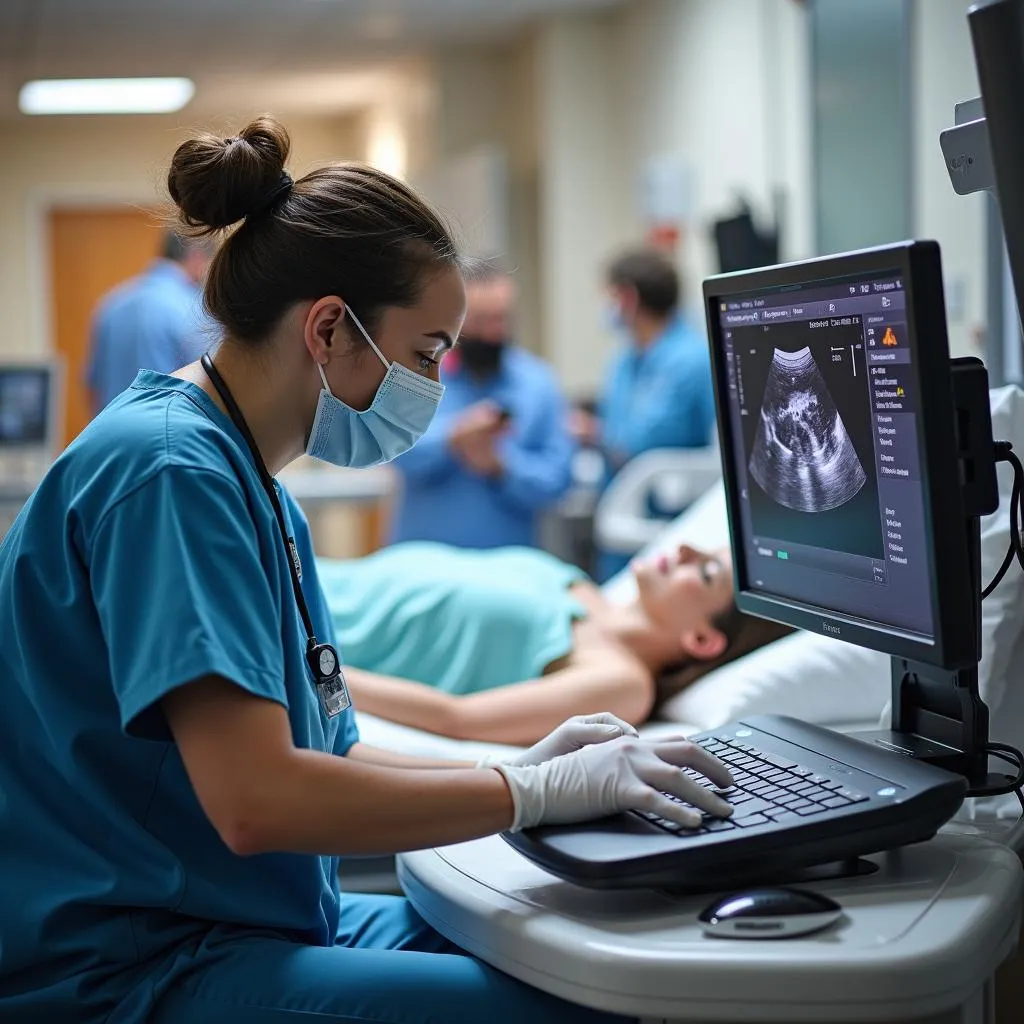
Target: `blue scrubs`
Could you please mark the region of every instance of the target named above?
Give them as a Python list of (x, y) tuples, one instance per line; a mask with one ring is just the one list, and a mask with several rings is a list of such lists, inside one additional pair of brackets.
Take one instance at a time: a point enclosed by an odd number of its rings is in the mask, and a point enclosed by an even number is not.
[[(688, 328), (682, 317), (671, 322), (660, 336), (644, 349), (629, 344), (616, 356), (607, 375), (599, 406), (603, 445), (613, 473), (638, 454), (658, 448), (684, 448), (701, 447), (709, 443), (714, 422), (714, 400), (708, 347), (704, 338)], [(602, 583), (629, 564), (630, 556), (613, 552), (598, 552), (595, 577)], [(659, 512), (651, 508), (652, 517)]]
[(682, 318), (677, 318), (645, 349), (628, 344), (615, 358), (607, 375), (599, 407), (603, 446), (620, 465), (639, 454), (652, 449), (701, 447), (708, 443), (714, 420), (714, 404), (708, 347), (703, 337), (688, 328)]
[[(371, 1020), (400, 1022), (501, 1020), (592, 1021), (604, 1019), (533, 991), (468, 958), (375, 950), (448, 949), (401, 901), (339, 897), (336, 858), (281, 853), (239, 858), (224, 845), (199, 805), (159, 707), (162, 697), (191, 680), (214, 674), (286, 708), (296, 746), (344, 755), (358, 735), (351, 709), (328, 721), (319, 707), (303, 654), (305, 640), (274, 515), (240, 435), (199, 387), (146, 371), (58, 459), (25, 507), (0, 548), (0, 1022), (55, 1021), (89, 1024), (177, 1024)], [(302, 585), (319, 637), (332, 635), (307, 527), (295, 502), (281, 494), (303, 566)]]
[(93, 319), (90, 357), (87, 369), (87, 383), (96, 398), (98, 408), (103, 408), (132, 383), (139, 369), (168, 373), (197, 359), (209, 346), (213, 326), (203, 311), (201, 290), (175, 261), (158, 258), (145, 272), (117, 287), (103, 299)]
[[(465, 548), (486, 548), (535, 545), (537, 514), (560, 499), (570, 485), (574, 445), (568, 433), (566, 404), (551, 368), (537, 356), (510, 344), (504, 351), (500, 371), (491, 379), (478, 380), (461, 368), (442, 373), (447, 390), (432, 424), (417, 446), (394, 462), (404, 480), (392, 532), (391, 541), (435, 541)], [(460, 414), (471, 405), (488, 399), (511, 411), (507, 432), (498, 443), (498, 450), (505, 469), (500, 478), (485, 478), (463, 467), (449, 449), (449, 435)]]

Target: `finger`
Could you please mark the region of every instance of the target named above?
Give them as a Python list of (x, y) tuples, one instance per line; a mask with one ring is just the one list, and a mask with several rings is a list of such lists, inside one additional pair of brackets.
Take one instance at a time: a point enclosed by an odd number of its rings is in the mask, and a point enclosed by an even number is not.
[(667, 820), (675, 822), (687, 828), (697, 828), (702, 824), (702, 817), (700, 812), (691, 807), (687, 807), (670, 799), (655, 789), (647, 787), (639, 794), (635, 801), (636, 805), (634, 809), (654, 813)]
[(579, 747), (606, 742), (620, 737), (624, 734), (619, 726), (611, 723), (576, 723), (568, 732), (568, 738)]
[(685, 740), (652, 742), (652, 747), (657, 756), (669, 764), (679, 767), (693, 767), (723, 789), (733, 786), (733, 779), (727, 766), (721, 760), (697, 745)]
[(702, 786), (680, 771), (662, 763), (661, 765), (653, 764), (641, 767), (638, 773), (643, 780), (661, 792), (680, 799), (718, 817), (729, 817), (733, 810), (732, 806), (709, 788)]
[(602, 712), (584, 716), (578, 716), (576, 720), (586, 724), (597, 724), (612, 725), (617, 727), (622, 735), (636, 737), (639, 735), (637, 730), (632, 725), (611, 713), (607, 712)]

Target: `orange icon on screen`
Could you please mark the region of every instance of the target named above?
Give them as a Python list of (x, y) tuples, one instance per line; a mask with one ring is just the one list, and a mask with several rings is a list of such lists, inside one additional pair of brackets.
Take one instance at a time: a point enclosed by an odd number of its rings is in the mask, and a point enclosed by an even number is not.
[(882, 345), (886, 347), (894, 347), (898, 345), (897, 337), (891, 326), (886, 328), (882, 341)]

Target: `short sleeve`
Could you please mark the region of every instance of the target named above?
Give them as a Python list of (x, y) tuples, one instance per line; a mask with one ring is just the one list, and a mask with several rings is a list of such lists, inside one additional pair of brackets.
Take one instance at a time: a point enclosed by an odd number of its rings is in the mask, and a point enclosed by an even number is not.
[(171, 738), (157, 704), (173, 689), (205, 676), (221, 676), (251, 693), (287, 705), (280, 621), (280, 595), (275, 596), (260, 557), (259, 541), (241, 484), (218, 471), (167, 465), (104, 513), (95, 531), (88, 559), (92, 593), (109, 654), (109, 671), (123, 729), (131, 735), (160, 740)]

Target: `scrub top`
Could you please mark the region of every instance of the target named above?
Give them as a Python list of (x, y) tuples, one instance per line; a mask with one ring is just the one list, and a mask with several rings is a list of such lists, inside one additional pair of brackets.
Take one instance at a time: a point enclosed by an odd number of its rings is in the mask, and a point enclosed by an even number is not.
[(202, 291), (176, 262), (158, 258), (143, 273), (117, 287), (103, 299), (93, 319), (87, 381), (101, 409), (132, 383), (140, 368), (168, 373), (197, 359), (210, 345), (212, 325), (202, 308)]
[[(304, 657), (305, 637), (291, 588), (287, 559), (271, 506), (241, 436), (200, 387), (145, 371), (54, 463), (0, 547), (0, 988), (0, 1021), (143, 1022), (162, 989), (196, 964), (198, 946), (215, 951), (219, 938), (270, 932), (310, 944), (332, 945), (340, 918), (336, 858), (291, 854), (235, 855), (224, 845), (198, 803), (160, 709), (160, 698), (191, 680), (214, 674), (287, 709), (296, 746), (343, 755), (358, 736), (351, 709), (328, 721), (320, 707)], [(308, 527), (292, 498), (281, 492), (303, 567), (302, 585), (319, 638), (332, 638), (331, 624), (319, 585)]]
[[(504, 347), (500, 368), (494, 376), (479, 380), (458, 365), (458, 350), (446, 359), (441, 374), (446, 391), (435, 418), (422, 439), (393, 463), (402, 475), (402, 486), (394, 517), (391, 541), (433, 541), (471, 549), (536, 544), (538, 514), (558, 501), (570, 487), (575, 446), (568, 432), (567, 406), (552, 369), (537, 356), (510, 343)], [(499, 478), (484, 477), (464, 467), (449, 449), (449, 436), (460, 415), (471, 405), (488, 399), (511, 412), (507, 428), (497, 444), (504, 471)]]
[(677, 318), (645, 350), (629, 344), (616, 357), (607, 375), (599, 409), (602, 426), (602, 444), (619, 466), (639, 454), (652, 449), (701, 447), (709, 443), (715, 413), (708, 346), (704, 338), (688, 328), (682, 318)]
[(446, 545), (423, 542), (396, 545), (355, 561), (320, 561), (319, 572), (338, 640), (350, 665), (379, 673), (420, 682), (451, 694), (465, 694), (542, 676), (547, 667), (573, 650), (573, 623), (587, 614), (569, 591), (570, 585), (585, 578), (584, 572), (542, 551), (526, 548), (504, 548), (491, 551), (460, 550)]

